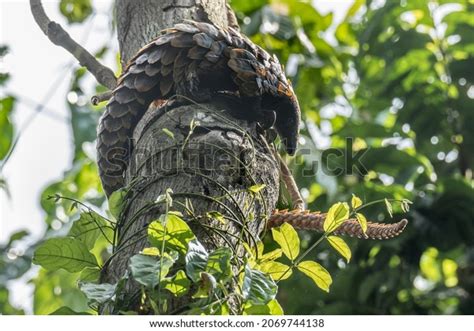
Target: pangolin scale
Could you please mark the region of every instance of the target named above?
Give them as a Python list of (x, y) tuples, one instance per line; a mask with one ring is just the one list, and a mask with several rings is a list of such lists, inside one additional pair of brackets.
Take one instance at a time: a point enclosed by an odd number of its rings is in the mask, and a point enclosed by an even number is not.
[(131, 59), (124, 71), (100, 121), (98, 132), (98, 165), (103, 187), (107, 195), (124, 186), (123, 174), (128, 164), (128, 158), (132, 150), (131, 138), (134, 128), (154, 100), (165, 100), (177, 95), (187, 96), (197, 101), (203, 101), (214, 93), (222, 91), (236, 93), (243, 99), (251, 100), (258, 110), (274, 112), (275, 120), (274, 126), (282, 139), (289, 154), (294, 154), (297, 144), (300, 115), (299, 106), (290, 82), (286, 78), (278, 59), (268, 53), (232, 28), (223, 29), (211, 24), (188, 20), (163, 31), (161, 35), (140, 50), (135, 57)]

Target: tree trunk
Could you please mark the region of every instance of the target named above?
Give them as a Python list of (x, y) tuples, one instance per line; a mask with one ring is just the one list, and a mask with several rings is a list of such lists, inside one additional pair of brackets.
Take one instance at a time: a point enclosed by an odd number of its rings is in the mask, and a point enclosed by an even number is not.
[[(127, 205), (121, 216), (116, 253), (103, 274), (103, 282), (116, 283), (128, 269), (129, 258), (147, 246), (146, 231), (147, 225), (165, 212), (165, 205), (146, 208), (168, 189), (172, 190), (173, 203), (172, 210), (180, 211), (202, 244), (209, 249), (225, 246), (232, 248), (237, 255), (241, 256), (244, 242), (254, 245), (277, 201), (279, 189), (279, 164), (255, 124), (233, 117), (237, 105), (227, 100), (213, 100), (206, 104), (182, 104), (170, 105), (167, 110), (152, 105), (136, 129), (134, 135), (134, 148), (125, 181), (133, 187), (128, 195)], [(144, 45), (159, 34), (160, 29), (169, 27), (186, 19), (209, 21), (224, 27), (228, 24), (225, 0), (117, 0), (116, 10), (120, 47), (123, 65)], [(168, 303), (168, 313), (183, 311), (191, 300), (190, 295)], [(127, 286), (127, 295), (130, 300), (130, 309), (136, 310), (139, 302), (138, 288), (130, 282)], [(208, 212), (220, 212), (225, 218), (224, 223), (209, 216)], [(256, 194), (247, 189), (258, 184), (265, 184), (265, 188)], [(236, 305), (230, 302), (231, 308)]]

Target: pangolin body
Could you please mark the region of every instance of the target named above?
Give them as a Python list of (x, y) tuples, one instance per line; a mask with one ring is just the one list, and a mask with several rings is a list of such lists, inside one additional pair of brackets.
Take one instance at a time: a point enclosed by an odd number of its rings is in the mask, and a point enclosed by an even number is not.
[(195, 100), (219, 91), (238, 92), (239, 97), (254, 100), (261, 110), (275, 111), (276, 119), (274, 125), (286, 147), (289, 154), (294, 154), (296, 149), (300, 116), (299, 106), (290, 83), (286, 78), (278, 59), (274, 57), (232, 28), (224, 29), (202, 22), (186, 21), (164, 31), (161, 35), (140, 50), (127, 66), (119, 80), (100, 122), (98, 130), (98, 162), (100, 175), (104, 189), (107, 195), (124, 186), (123, 173), (127, 166), (127, 160), (132, 148), (130, 141), (133, 130), (151, 103), (157, 99), (166, 100), (175, 95), (185, 95)]

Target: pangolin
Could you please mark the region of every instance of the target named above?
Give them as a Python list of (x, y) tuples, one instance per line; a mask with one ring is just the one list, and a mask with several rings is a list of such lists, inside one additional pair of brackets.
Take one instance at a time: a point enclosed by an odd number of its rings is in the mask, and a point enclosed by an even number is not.
[[(233, 28), (223, 29), (212, 24), (187, 20), (164, 31), (157, 38), (145, 46), (130, 60), (118, 82), (99, 124), (98, 133), (98, 165), (103, 187), (108, 196), (124, 186), (123, 174), (128, 164), (128, 157), (131, 152), (131, 136), (136, 125), (154, 100), (166, 100), (176, 95), (183, 95), (202, 102), (217, 92), (237, 92), (240, 98), (252, 101), (258, 111), (275, 113), (274, 125), (290, 155), (294, 154), (297, 146), (300, 111), (297, 99), (290, 83), (286, 78), (282, 67), (276, 57), (269, 54)], [(295, 228), (323, 232), (323, 225), (325, 214), (308, 212), (301, 210), (275, 211), (268, 220), (268, 228), (278, 226), (285, 222), (292, 224)], [(393, 224), (382, 225), (369, 222), (367, 233), (363, 234), (356, 220), (349, 220), (334, 233), (368, 239), (388, 239), (398, 235), (406, 228), (406, 220)]]
[(98, 157), (99, 173), (107, 196), (124, 185), (123, 175), (132, 146), (130, 140), (133, 130), (151, 103), (156, 99), (165, 100), (177, 95), (184, 95), (199, 101), (209, 97), (214, 93), (226, 91), (238, 94), (240, 98), (251, 100), (258, 110), (271, 112), (275, 118), (274, 126), (290, 155), (294, 155), (297, 145), (300, 111), (297, 99), (290, 83), (286, 78), (283, 69), (275, 55), (271, 56), (264, 50), (233, 28), (224, 29), (208, 23), (187, 20), (165, 30), (157, 38), (142, 48), (130, 61), (119, 80), (100, 122), (98, 130)]

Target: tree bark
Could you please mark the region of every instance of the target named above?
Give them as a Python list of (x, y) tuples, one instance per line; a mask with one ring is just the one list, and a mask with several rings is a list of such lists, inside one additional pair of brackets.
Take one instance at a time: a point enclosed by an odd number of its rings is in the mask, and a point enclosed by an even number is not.
[[(253, 246), (265, 225), (265, 221), (275, 207), (279, 191), (279, 163), (255, 124), (234, 117), (236, 105), (230, 101), (212, 100), (206, 104), (171, 105), (167, 110), (152, 105), (136, 129), (134, 135), (134, 148), (126, 177), (127, 184), (131, 184), (127, 205), (121, 216), (116, 253), (103, 272), (103, 282), (115, 283), (125, 274), (131, 256), (141, 251), (147, 244), (146, 233), (147, 225), (166, 211), (164, 205), (146, 208), (168, 189), (173, 191), (173, 210), (181, 211), (201, 243), (209, 250), (224, 246), (231, 247), (240, 257), (243, 252), (242, 242), (246, 242)], [(211, 22), (226, 27), (228, 18), (225, 0), (140, 0), (116, 0), (116, 10), (122, 66), (143, 46), (158, 35), (159, 31), (187, 19)], [(191, 300), (190, 296), (170, 301), (167, 313), (183, 311)], [(127, 286), (127, 294), (130, 300), (130, 309), (136, 309), (138, 303), (137, 288), (131, 281)], [(265, 188), (256, 194), (249, 191), (248, 187), (265, 183)], [(217, 211), (224, 216), (224, 222), (213, 219), (207, 212)]]
[(206, 22), (211, 22), (222, 27), (228, 26), (227, 12), (225, 0), (142, 0), (138, 1), (134, 0), (116, 0), (116, 12), (118, 36), (122, 63), (124, 67), (128, 60), (134, 56), (140, 48), (159, 35), (160, 31), (184, 20), (189, 19)]

